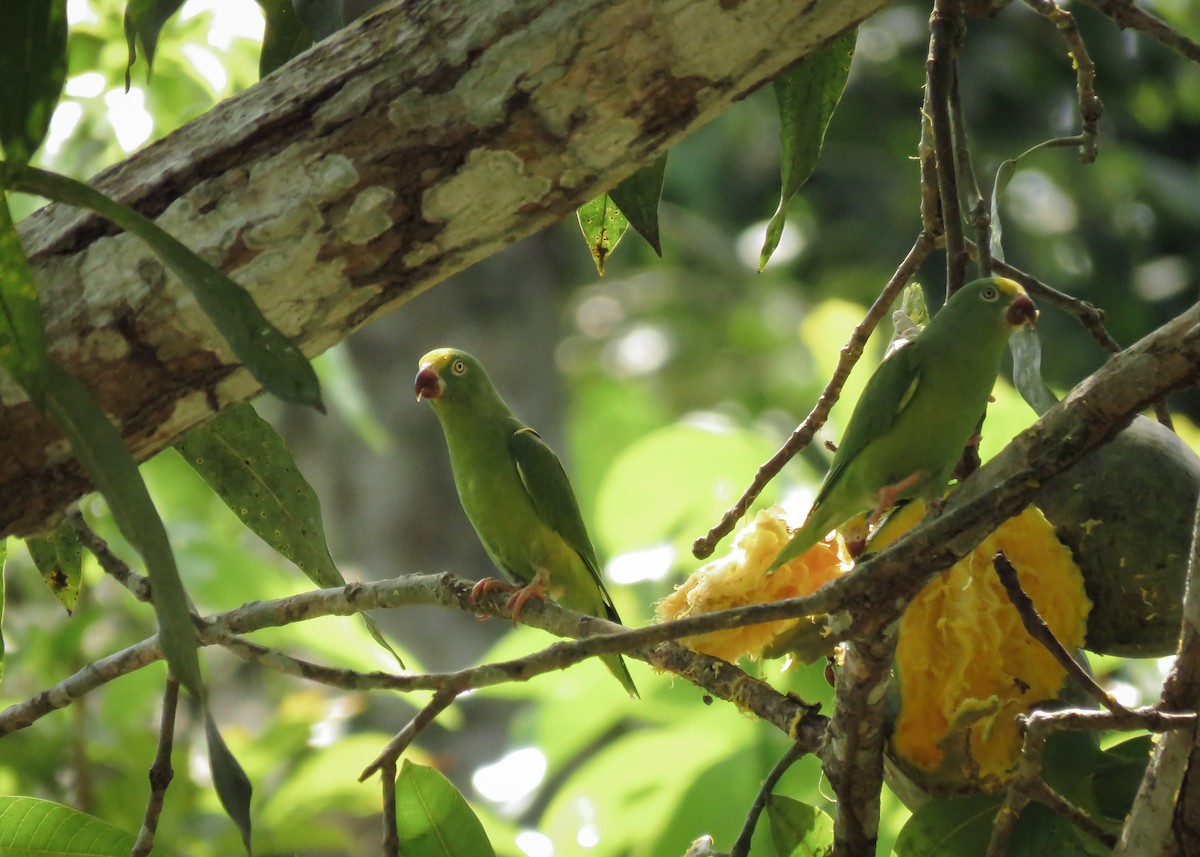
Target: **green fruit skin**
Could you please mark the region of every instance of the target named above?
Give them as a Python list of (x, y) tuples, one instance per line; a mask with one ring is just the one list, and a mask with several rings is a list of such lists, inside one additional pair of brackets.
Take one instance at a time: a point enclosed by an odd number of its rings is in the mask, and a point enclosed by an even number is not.
[(1084, 576), (1086, 592), (1093, 603), (1085, 647), (1092, 652), (1130, 657), (1158, 657), (1173, 653), (1177, 647), (1193, 521), (1200, 488), (1200, 459), (1175, 433), (1149, 418), (1139, 416), (1110, 443), (1094, 451), (1045, 485), (1035, 502), (1055, 527), (1060, 540), (1070, 548)]

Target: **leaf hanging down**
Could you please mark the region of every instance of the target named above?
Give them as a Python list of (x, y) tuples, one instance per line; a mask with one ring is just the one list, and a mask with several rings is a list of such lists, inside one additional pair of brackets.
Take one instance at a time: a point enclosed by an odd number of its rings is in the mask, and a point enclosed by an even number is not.
[(605, 274), (605, 262), (629, 227), (628, 220), (606, 192), (586, 203), (577, 210), (577, 217), (582, 232), (600, 277)]
[(128, 51), (128, 58), (125, 76), (125, 90), (129, 90), (131, 83), (131, 70), (137, 59), (137, 47), (140, 42), (147, 65), (147, 79), (151, 73), (159, 35), (164, 25), (179, 9), (185, 0), (128, 0), (124, 18), (124, 27)]
[(265, 19), (265, 27), (259, 63), (259, 76), (263, 78), (312, 45), (314, 41), (312, 33), (297, 13), (292, 0), (257, 0)]
[(118, 431), (84, 385), (55, 363), (49, 362), (46, 396), (47, 410), (70, 443), (76, 457), (107, 502), (118, 529), (144, 559), (150, 577), (152, 600), (159, 626), (159, 637), (171, 672), (198, 702), (205, 698), (190, 607), (165, 530), (131, 454)]
[(69, 613), (73, 611), (80, 591), (81, 583), (82, 545), (73, 527), (68, 523), (62, 525), (52, 534), (26, 539), (26, 546), (40, 574), (51, 591)]
[(623, 181), (610, 191), (610, 197), (627, 219), (630, 226), (644, 238), (658, 256), (662, 257), (658, 218), (658, 207), (661, 196), (668, 154), (663, 152), (658, 158)]
[(59, 804), (30, 797), (2, 796), (0, 800), (0, 853), (15, 855), (54, 855), (58, 857), (124, 857), (131, 852), (135, 843), (135, 837), (96, 818)]
[(786, 219), (786, 206), (811, 175), (818, 161), (826, 131), (846, 84), (854, 49), (857, 30), (852, 30), (811, 54), (773, 82), (779, 109), (781, 126), (781, 171), (782, 187), (779, 207), (769, 222), (758, 266), (759, 272), (763, 270), (778, 245)]
[(36, 404), (43, 403), (47, 357), (38, 295), (31, 270), (15, 229), (5, 195), (0, 192), (0, 363), (23, 388)]
[(465, 799), (443, 775), (434, 769), (414, 764), (406, 759), (402, 763), (396, 786), (396, 804), (397, 826), (401, 852), (408, 857), (494, 857), (495, 852), (480, 822)]
[(28, 0), (20, 3), (5, 4), (0, 35), (0, 134), (0, 148), (8, 161), (22, 164), (28, 162), (43, 142), (64, 83), (67, 69), (67, 29), (66, 0)]
[[(327, 548), (318, 496), (297, 468), (293, 455), (281, 436), (247, 402), (230, 408), (208, 423), (193, 430), (175, 446), (194, 469), (250, 530), (299, 568), (319, 587), (343, 586), (346, 582)], [(403, 666), (403, 662), (383, 636), (371, 616), (360, 614), (371, 636)]]
[(264, 317), (248, 292), (233, 280), (206, 262), (152, 221), (127, 206), (118, 203), (85, 184), (61, 175), (28, 167), (20, 167), (3, 176), (11, 189), (40, 195), (51, 199), (91, 210), (142, 239), (189, 290), (241, 362), (268, 391), (283, 399), (322, 410), (319, 383), (311, 365), (300, 349)]
[(214, 785), (221, 803), (227, 814), (240, 830), (247, 853), (251, 853), (251, 828), (250, 805), (252, 794), (251, 784), (244, 771), (225, 743), (207, 706), (204, 706), (204, 717), (209, 763)]

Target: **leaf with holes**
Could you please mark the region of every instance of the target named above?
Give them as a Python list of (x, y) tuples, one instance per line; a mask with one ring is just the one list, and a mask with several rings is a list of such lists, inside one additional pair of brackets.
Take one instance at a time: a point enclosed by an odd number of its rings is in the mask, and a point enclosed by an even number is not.
[(599, 274), (604, 275), (606, 261), (617, 245), (629, 226), (629, 221), (607, 193), (595, 198), (578, 209), (577, 216), (580, 227)]
[[(282, 437), (247, 402), (230, 408), (205, 425), (193, 430), (175, 446), (178, 451), (248, 528), (295, 565), (320, 587), (343, 586), (345, 582), (329, 551), (324, 532), (319, 498), (298, 469), (293, 456)], [(373, 638), (404, 666), (369, 615), (361, 614)]]
[(63, 524), (50, 535), (27, 538), (26, 546), (43, 579), (55, 596), (69, 612), (73, 611), (81, 587), (82, 546), (74, 528), (69, 524)]

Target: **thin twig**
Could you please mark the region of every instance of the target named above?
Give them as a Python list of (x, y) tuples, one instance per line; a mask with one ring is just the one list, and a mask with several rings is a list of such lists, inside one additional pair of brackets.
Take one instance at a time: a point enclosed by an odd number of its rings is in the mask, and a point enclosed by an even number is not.
[(964, 31), (960, 0), (935, 0), (929, 23), (931, 37), (926, 65), (927, 108), (932, 129), (942, 226), (945, 237), (947, 272), (946, 283), (947, 295), (954, 294), (965, 282), (967, 255), (965, 249), (950, 107), (950, 98), (958, 55)]
[(729, 853), (729, 857), (745, 857), (749, 855), (752, 837), (767, 800), (786, 771), (800, 758), (812, 750), (797, 743), (793, 743), (768, 774), (751, 806), (740, 834)]
[(993, 558), (993, 566), (1009, 600), (1015, 608), (1028, 634), (1042, 645), (1074, 680), (1095, 700), (1104, 708), (1115, 713), (1129, 715), (1129, 709), (1114, 700), (1070, 654), (1055, 636), (1038, 611), (1032, 600), (1022, 588), (1016, 569), (1001, 550)]
[(973, 166), (965, 117), (959, 90), (959, 77), (956, 65), (951, 82), (949, 107), (956, 150), (956, 161), (958, 168), (959, 187), (964, 193), (969, 192), (972, 198), (970, 202), (964, 201), (964, 207), (971, 209), (971, 224), (975, 232), (976, 246), (982, 251), (972, 254), (968, 246), (966, 253), (975, 257), (982, 277), (992, 276), (993, 268), (991, 252), (991, 209), (990, 197), (983, 192)]
[(825, 422), (832, 407), (838, 400), (842, 387), (862, 353), (868, 339), (906, 284), (937, 243), (935, 235), (923, 230), (904, 259), (840, 352), (838, 363), (832, 376), (814, 407), (781, 448), (758, 469), (752, 482), (735, 504), (707, 534), (693, 542), (692, 550), (695, 558), (704, 559), (711, 555), (722, 538), (729, 534), (761, 492), (789, 461), (810, 443), (815, 434)]
[(386, 761), (380, 767), (382, 798), (383, 835), (382, 848), (382, 854), (386, 857), (400, 857), (400, 847), (397, 823), (396, 788), (397, 771), (395, 761)]
[(436, 692), (428, 704), (417, 713), (385, 747), (378, 757), (363, 770), (358, 779), (361, 783), (385, 766), (391, 767), (393, 775), (396, 762), (400, 756), (425, 727), (434, 721), (439, 714), (451, 705), (466, 688), (462, 687), (446, 687)]
[(83, 544), (96, 558), (102, 569), (127, 589), (140, 601), (147, 603), (151, 602), (151, 585), (148, 578), (132, 570), (129, 565), (114, 554), (109, 547), (106, 541), (93, 531), (87, 524), (77, 508), (69, 513), (68, 519)]
[(1097, 154), (1098, 123), (1102, 113), (1102, 104), (1095, 92), (1095, 68), (1072, 15), (1060, 7), (1052, 0), (1024, 0), (1028, 5), (1055, 25), (1063, 38), (1076, 73), (1076, 86), (1080, 112), (1081, 129), (1079, 136), (1080, 158), (1083, 163), (1093, 163)]
[(150, 854), (154, 845), (157, 826), (164, 804), (166, 792), (173, 778), (171, 759), (179, 690), (179, 682), (169, 675), (164, 690), (160, 729), (156, 755), (149, 772), (149, 780), (151, 789), (144, 820), (130, 857), (143, 857)]
[(1177, 32), (1160, 19), (1139, 7), (1129, 0), (1081, 0), (1087, 5), (1092, 7), (1112, 19), (1119, 27), (1135, 29), (1148, 35), (1192, 62), (1200, 63), (1200, 44), (1193, 40)]

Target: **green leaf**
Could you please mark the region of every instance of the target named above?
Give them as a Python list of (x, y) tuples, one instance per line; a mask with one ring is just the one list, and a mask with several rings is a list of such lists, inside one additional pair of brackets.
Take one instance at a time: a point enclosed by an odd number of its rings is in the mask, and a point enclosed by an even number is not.
[(629, 225), (643, 237), (660, 258), (662, 254), (659, 232), (658, 212), (668, 155), (664, 152), (661, 156), (623, 181), (610, 191), (609, 196), (628, 220)]
[(812, 174), (819, 158), (826, 130), (843, 92), (849, 72), (857, 34), (857, 29), (848, 32), (806, 57), (798, 64), (775, 80), (773, 84), (780, 112), (782, 153), (781, 162), (782, 189), (779, 206), (769, 223), (759, 262), (759, 271), (763, 270), (779, 243), (786, 218), (786, 206)]
[[(271, 425), (260, 417), (248, 402), (232, 407), (202, 427), (193, 430), (174, 447), (250, 530), (299, 568), (321, 588), (346, 584), (329, 551), (324, 533), (319, 498), (298, 469), (289, 447)], [(370, 616), (360, 613), (374, 639), (400, 661)]]
[(314, 43), (313, 34), (297, 15), (293, 0), (257, 0), (265, 18), (265, 28), (259, 64), (260, 78), (265, 77)]
[[(1000, 796), (933, 798), (916, 811), (898, 836), (894, 851), (897, 857), (976, 857), (986, 852), (1001, 801)], [(1100, 857), (1108, 852), (1101, 844), (1079, 831), (1068, 821), (1039, 804), (1031, 803), (1026, 807), (1017, 823), (1007, 857), (1041, 857), (1052, 854), (1056, 857)]]
[(766, 812), (770, 823), (772, 838), (778, 857), (823, 857), (833, 849), (833, 821), (828, 815), (809, 805), (785, 796), (772, 794), (767, 797)]
[(45, 384), (47, 358), (44, 339), (44, 332), (37, 291), (29, 264), (16, 232), (5, 195), (0, 192), (0, 363), (26, 391), (36, 403), (41, 403)]
[(402, 763), (396, 785), (396, 814), (401, 853), (408, 857), (493, 857), (495, 852), (480, 822), (465, 799), (443, 775), (432, 768), (416, 765), (406, 759)]
[(6, 565), (7, 553), (7, 539), (0, 539), (0, 680), (2, 680), (4, 674), (5, 648), (3, 632), (3, 624), (5, 601), (5, 577), (4, 570)]
[(628, 228), (629, 224), (628, 220), (606, 192), (586, 203), (577, 210), (579, 224), (600, 277), (604, 275), (606, 261)]
[(152, 69), (158, 38), (163, 26), (179, 9), (185, 0), (128, 0), (124, 18), (124, 28), (128, 51), (128, 58), (125, 76), (125, 89), (129, 90), (131, 83), (131, 70), (137, 59), (137, 47), (140, 43), (147, 65), (147, 80)]
[(204, 711), (209, 763), (215, 789), (226, 812), (239, 828), (247, 853), (251, 853), (251, 829), (250, 806), (252, 788), (249, 779), (225, 743), (207, 706)]
[(126, 857), (134, 847), (135, 837), (100, 820), (62, 805), (29, 797), (6, 797), (0, 797), (0, 854), (13, 857), (39, 855), (47, 857)]
[(71, 444), (74, 454), (110, 507), (113, 519), (124, 536), (145, 560), (152, 587), (152, 600), (159, 626), (160, 639), (171, 672), (198, 702), (204, 699), (195, 633), (188, 601), (163, 524), (153, 504), (130, 451), (104, 411), (81, 383), (53, 361), (48, 364), (47, 410)]
[(1057, 403), (1057, 398), (1044, 382), (1041, 373), (1041, 351), (1039, 334), (1033, 329), (1026, 326), (1012, 333), (1008, 344), (1013, 356), (1013, 383), (1023, 399), (1040, 417)]
[(299, 349), (264, 317), (248, 292), (233, 280), (206, 262), (152, 221), (130, 208), (114, 201), (87, 185), (65, 176), (28, 167), (20, 167), (7, 172), (4, 178), (11, 189), (34, 194), (94, 211), (142, 239), (191, 292), (241, 362), (267, 390), (282, 399), (322, 410), (319, 383), (311, 364)]
[(67, 29), (66, 0), (28, 0), (6, 5), (0, 30), (0, 129), (0, 148), (9, 162), (24, 163), (30, 160), (45, 138), (51, 117), (59, 100), (67, 69)]
[(27, 538), (26, 546), (40, 574), (55, 596), (69, 612), (73, 611), (81, 587), (82, 546), (74, 529), (69, 523), (61, 525), (52, 535)]

